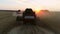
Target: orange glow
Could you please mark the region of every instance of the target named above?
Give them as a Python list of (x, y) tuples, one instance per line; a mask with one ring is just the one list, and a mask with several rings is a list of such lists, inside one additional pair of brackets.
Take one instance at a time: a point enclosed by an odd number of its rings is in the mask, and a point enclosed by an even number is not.
[(41, 8), (40, 7), (37, 7), (33, 8), (36, 14), (37, 13), (39, 12)]
[(37, 16), (44, 17), (49, 15), (49, 11), (43, 10), (39, 10), (41, 11), (36, 12)]
[(36, 8), (35, 10), (36, 16), (40, 16), (42, 18), (50, 14), (47, 13), (50, 11), (46, 10), (43, 9), (41, 11), (40, 8)]
[(36, 9), (35, 12), (35, 13), (39, 13), (40, 11), (40, 9)]

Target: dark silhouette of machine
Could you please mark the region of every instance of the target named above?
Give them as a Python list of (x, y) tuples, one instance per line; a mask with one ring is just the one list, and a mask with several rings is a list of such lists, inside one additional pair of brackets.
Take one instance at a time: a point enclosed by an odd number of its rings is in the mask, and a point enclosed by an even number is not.
[(23, 24), (36, 24), (36, 17), (35, 12), (32, 12), (34, 11), (30, 8), (27, 8), (23, 13)]
[(15, 13), (17, 13), (16, 21), (20, 21), (21, 20), (20, 15), (21, 10), (19, 10)]

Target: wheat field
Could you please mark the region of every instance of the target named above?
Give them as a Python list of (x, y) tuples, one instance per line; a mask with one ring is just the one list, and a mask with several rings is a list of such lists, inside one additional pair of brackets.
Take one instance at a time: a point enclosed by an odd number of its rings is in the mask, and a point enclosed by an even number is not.
[[(16, 26), (16, 17), (11, 15), (14, 14), (12, 12), (8, 12), (0, 11), (0, 34), (5, 34), (11, 29)], [(52, 13), (50, 17), (46, 17), (43, 19), (42, 20), (43, 22), (53, 30), (58, 34), (60, 33), (60, 12), (50, 12)]]

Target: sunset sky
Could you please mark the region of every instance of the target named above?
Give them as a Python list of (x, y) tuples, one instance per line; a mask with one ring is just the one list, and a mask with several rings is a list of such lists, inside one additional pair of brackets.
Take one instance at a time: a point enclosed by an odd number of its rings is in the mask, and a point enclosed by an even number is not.
[(40, 9), (47, 9), (53, 11), (60, 11), (60, 0), (0, 0), (0, 11), (1, 9), (6, 10), (4, 9), (9, 10), (15, 10), (20, 9), (31, 8), (35, 10), (38, 9), (42, 10)]

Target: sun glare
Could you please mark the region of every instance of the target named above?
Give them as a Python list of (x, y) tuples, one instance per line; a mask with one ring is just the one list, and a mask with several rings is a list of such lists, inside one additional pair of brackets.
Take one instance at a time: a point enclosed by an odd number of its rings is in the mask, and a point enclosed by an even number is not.
[(37, 13), (41, 10), (38, 8), (36, 8), (35, 11)]

